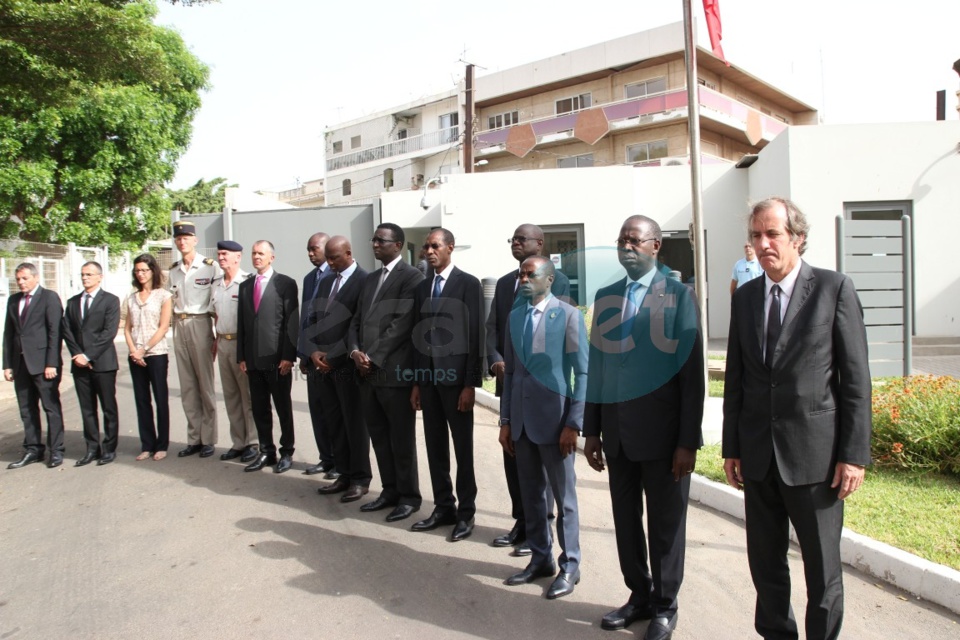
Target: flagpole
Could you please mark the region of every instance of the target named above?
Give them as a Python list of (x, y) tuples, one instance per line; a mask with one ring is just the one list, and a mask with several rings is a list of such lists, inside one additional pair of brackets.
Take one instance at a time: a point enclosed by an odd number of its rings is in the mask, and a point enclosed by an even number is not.
[[(706, 363), (708, 347), (707, 300), (705, 246), (705, 236), (703, 227), (700, 128), (696, 50), (696, 45), (691, 5), (691, 0), (682, 0), (684, 20), (685, 61), (688, 109), (688, 126), (691, 181), (694, 253), (695, 263), (695, 284), (702, 326), (704, 364)], [(706, 366), (703, 374), (707, 376)]]

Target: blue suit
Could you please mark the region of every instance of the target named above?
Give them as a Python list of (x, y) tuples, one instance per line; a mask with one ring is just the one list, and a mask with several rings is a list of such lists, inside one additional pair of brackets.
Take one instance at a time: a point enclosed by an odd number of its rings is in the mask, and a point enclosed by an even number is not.
[(552, 562), (551, 542), (545, 488), (548, 480), (553, 491), (558, 508), (557, 531), (562, 552), (559, 561), (561, 572), (572, 573), (579, 569), (580, 557), (578, 508), (575, 487), (574, 455), (561, 456), (559, 441), (564, 426), (582, 430), (588, 356), (586, 331), (582, 314), (576, 308), (551, 296), (528, 345), (522, 343), (528, 305), (517, 305), (510, 314), (504, 349), (505, 373), (500, 415), (510, 420), (511, 436), (514, 442), (528, 541), (532, 551), (532, 563), (541, 566)]

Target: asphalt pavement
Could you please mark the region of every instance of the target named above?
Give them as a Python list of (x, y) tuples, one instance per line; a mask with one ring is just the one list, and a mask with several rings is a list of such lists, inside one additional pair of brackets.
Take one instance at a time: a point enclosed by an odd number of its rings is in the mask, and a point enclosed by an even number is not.
[[(293, 383), (297, 444), (293, 471), (244, 473), (240, 463), (219, 461), (230, 442), (221, 398), (219, 455), (207, 459), (175, 457), (187, 438), (175, 365), (171, 360), (171, 456), (160, 462), (134, 460), (139, 444), (129, 373), (122, 369), (118, 384), (121, 414), (119, 457), (113, 465), (73, 467), (84, 450), (78, 407), (69, 379), (62, 385), (67, 449), (64, 466), (53, 470), (37, 464), (15, 471), (4, 467), (19, 457), (23, 432), (9, 382), (0, 397), (0, 638), (247, 638), (257, 636), (293, 638), (564, 638), (642, 636), (647, 623), (639, 622), (623, 633), (600, 630), (600, 616), (624, 603), (628, 595), (618, 567), (606, 475), (593, 472), (581, 458), (577, 462), (583, 556), (582, 581), (571, 596), (551, 602), (543, 598), (550, 580), (509, 588), (502, 581), (527, 563), (489, 544), (511, 525), (494, 412), (477, 408), (475, 435), (478, 496), (477, 527), (468, 541), (449, 543), (450, 526), (430, 533), (410, 533), (409, 525), (432, 510), (426, 455), (420, 442), (420, 475), (425, 507), (409, 521), (387, 524), (383, 512), (362, 514), (357, 503), (344, 505), (315, 491), (326, 482), (301, 472), (317, 460), (303, 380)], [(744, 531), (739, 521), (692, 503), (688, 519), (686, 576), (681, 594), (677, 640), (756, 637), (752, 626), (754, 594), (746, 563)], [(846, 608), (844, 638), (960, 638), (959, 616), (845, 567)], [(799, 551), (789, 553), (794, 580), (794, 607), (802, 621), (805, 602)], [(376, 497), (379, 482), (373, 457), (374, 475), (370, 499)]]

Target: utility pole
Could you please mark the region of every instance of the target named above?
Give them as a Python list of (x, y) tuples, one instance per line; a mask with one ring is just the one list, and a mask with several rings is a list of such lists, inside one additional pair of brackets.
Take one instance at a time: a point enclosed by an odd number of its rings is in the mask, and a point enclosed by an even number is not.
[(475, 70), (473, 64), (467, 63), (466, 67), (465, 88), (465, 120), (464, 127), (465, 133), (463, 141), (463, 164), (464, 172), (469, 174), (474, 172), (473, 150), (474, 126), (474, 107), (475, 103), (474, 94), (474, 76)]

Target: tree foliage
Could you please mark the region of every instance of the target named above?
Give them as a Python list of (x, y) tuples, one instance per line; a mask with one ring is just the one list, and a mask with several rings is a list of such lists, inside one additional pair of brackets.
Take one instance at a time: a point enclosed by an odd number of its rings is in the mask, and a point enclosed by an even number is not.
[(116, 249), (139, 245), (145, 237), (157, 236), (169, 221), (169, 206), (162, 184), (173, 177), (177, 162), (189, 143), (192, 119), (200, 105), (200, 93), (207, 85), (208, 69), (188, 51), (179, 34), (153, 24), (157, 6), (150, 0), (0, 0), (0, 218), (3, 222), (0, 235), (38, 241), (107, 244)]
[(225, 190), (229, 187), (236, 187), (236, 184), (228, 185), (225, 178), (219, 177), (206, 181), (202, 178), (188, 188), (180, 190), (168, 190), (169, 203), (171, 208), (182, 212), (195, 214), (202, 213), (213, 213), (222, 211), (225, 204)]

